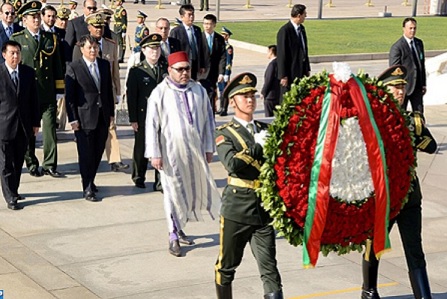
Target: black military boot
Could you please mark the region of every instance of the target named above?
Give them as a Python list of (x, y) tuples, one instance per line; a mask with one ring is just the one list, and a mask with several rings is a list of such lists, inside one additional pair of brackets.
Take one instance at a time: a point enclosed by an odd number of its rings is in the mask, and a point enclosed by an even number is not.
[(283, 294), (282, 290), (278, 290), (280, 291), (277, 291), (270, 293), (264, 295), (264, 299), (283, 299)]
[(414, 270), (413, 270), (409, 272), (409, 275), (411, 284), (415, 298), (416, 299), (432, 299), (427, 273), (426, 268), (422, 268)]
[(379, 262), (376, 258), (372, 249), (369, 255), (369, 260), (366, 260), (366, 252), (363, 256), (362, 263), (363, 283), (362, 290), (361, 299), (380, 299), (377, 289), (378, 269)]
[(216, 289), (217, 299), (232, 299), (232, 286), (231, 284), (227, 285), (220, 285), (216, 283)]

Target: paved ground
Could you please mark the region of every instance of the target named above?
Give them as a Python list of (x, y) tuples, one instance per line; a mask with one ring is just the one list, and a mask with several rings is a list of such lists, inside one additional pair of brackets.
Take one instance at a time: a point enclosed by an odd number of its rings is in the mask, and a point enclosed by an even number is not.
[[(128, 173), (112, 173), (105, 161), (101, 164), (97, 182), (103, 202), (91, 203), (82, 199), (80, 177), (78, 171), (75, 145), (72, 132), (61, 132), (59, 136), (60, 171), (66, 174), (65, 178), (55, 179), (47, 177), (35, 178), (24, 172), (20, 192), (26, 197), (24, 209), (16, 212), (8, 210), (5, 205), (0, 205), (0, 290), (4, 291), (4, 299), (87, 299), (100, 298), (141, 299), (214, 298), (213, 267), (218, 251), (218, 223), (210, 220), (203, 223), (190, 223), (185, 231), (195, 239), (196, 245), (183, 247), (183, 256), (177, 259), (167, 253), (167, 235), (161, 194), (152, 192), (153, 171), (148, 171), (147, 190), (135, 189)], [(447, 206), (446, 199), (447, 105), (427, 107), (427, 117), (431, 130), (439, 144), (439, 151), (433, 155), (420, 154), (418, 171), (424, 195), (423, 213), (424, 241), (432, 290), (436, 299), (447, 299)], [(285, 297), (291, 299), (317, 298), (328, 299), (359, 299), (361, 281), (360, 253), (339, 256), (332, 254), (325, 258), (321, 256), (316, 269), (304, 270), (301, 266), (301, 248), (293, 248), (283, 239), (277, 239), (278, 261), (283, 280)], [(384, 299), (406, 299), (412, 297), (398, 231), (394, 230), (391, 235), (393, 251), (385, 255), (381, 263), (379, 284)], [(234, 284), (234, 298), (261, 298), (263, 293), (256, 265), (248, 248)], [(250, 70), (259, 77), (258, 89), (262, 87), (262, 75), (267, 61), (263, 53), (235, 47), (235, 73)], [(129, 164), (133, 145), (133, 137), (129, 127), (119, 127), (122, 160)], [(354, 71), (360, 68), (373, 75), (378, 75), (388, 62), (382, 60), (354, 61), (349, 63)], [(226, 174), (217, 157), (210, 166), (219, 188), (224, 188)], [(312, 64), (313, 72), (331, 68), (330, 63)], [(230, 119), (232, 115), (215, 119), (219, 124)], [(262, 102), (255, 117), (262, 118)], [(234, 5), (234, 0), (224, 2)], [(347, 1), (332, 1), (336, 4)], [(42, 150), (36, 151), (41, 156)]]

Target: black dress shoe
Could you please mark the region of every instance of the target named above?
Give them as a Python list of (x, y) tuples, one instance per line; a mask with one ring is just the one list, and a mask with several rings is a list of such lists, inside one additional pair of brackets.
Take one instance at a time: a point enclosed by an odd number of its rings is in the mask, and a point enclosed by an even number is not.
[(99, 192), (99, 191), (96, 185), (94, 184), (93, 183), (91, 188), (94, 193)]
[(85, 200), (93, 202), (97, 202), (101, 200), (97, 198), (95, 193), (91, 191), (88, 191), (84, 193)]
[(227, 116), (228, 115), (227, 111), (222, 111), (221, 113), (220, 111), (220, 116)]
[(159, 181), (158, 183), (154, 183), (153, 187), (153, 191), (156, 191), (154, 192), (158, 191), (162, 193), (163, 193), (163, 189), (161, 184)]
[(181, 252), (180, 247), (179, 240), (171, 240), (173, 241), (169, 241), (169, 253), (177, 257), (179, 257), (181, 256)]
[(126, 169), (130, 168), (129, 167), (129, 165), (125, 164), (124, 164), (121, 162), (115, 162), (117, 163), (113, 163), (109, 164), (111, 165), (111, 170), (115, 172), (120, 171)]
[(29, 171), (29, 173), (30, 175), (36, 177), (40, 177), (44, 175), (39, 171), (39, 168), (36, 168)]
[(13, 210), (20, 210), (24, 208), (16, 202), (11, 202), (7, 204), (8, 209)]
[(193, 245), (194, 243), (195, 242), (188, 237), (186, 235), (181, 229), (178, 233), (179, 241), (182, 244), (189, 245)]
[(24, 196), (20, 195), (18, 195), (17, 198), (17, 200), (23, 200), (26, 198)]
[(63, 177), (63, 174), (54, 169), (42, 169), (43, 174), (46, 175), (50, 175), (51, 177), (55, 177), (55, 178), (59, 177)]
[(138, 188), (142, 188), (142, 189), (146, 188), (146, 185), (142, 182), (135, 182), (135, 186)]

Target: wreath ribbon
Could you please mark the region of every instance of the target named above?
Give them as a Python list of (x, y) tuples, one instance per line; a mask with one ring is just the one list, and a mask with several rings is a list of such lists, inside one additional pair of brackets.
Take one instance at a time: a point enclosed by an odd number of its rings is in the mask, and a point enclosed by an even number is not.
[[(329, 189), (332, 170), (332, 161), (335, 151), (340, 123), (342, 84), (330, 75), (329, 85), (323, 98), (319, 129), (311, 174), (308, 199), (308, 210), (306, 215), (303, 239), (303, 263), (305, 268), (314, 267), (317, 261), (321, 243), (321, 237), (325, 227), (330, 196)], [(376, 194), (376, 205), (374, 235), (374, 250), (379, 258), (390, 246), (388, 234), (388, 222), (390, 201), (388, 179), (386, 173), (386, 158), (383, 143), (364, 87), (354, 75), (348, 82), (349, 92), (354, 104), (357, 108), (360, 127), (367, 147), (368, 160), (370, 165), (373, 184)]]

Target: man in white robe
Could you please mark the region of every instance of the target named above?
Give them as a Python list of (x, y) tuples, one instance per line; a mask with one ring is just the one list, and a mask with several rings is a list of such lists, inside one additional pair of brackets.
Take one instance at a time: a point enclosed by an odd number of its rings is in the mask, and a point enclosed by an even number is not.
[(182, 230), (188, 221), (194, 221), (203, 220), (201, 213), (206, 210), (213, 219), (218, 215), (220, 204), (220, 196), (208, 165), (212, 161), (215, 148), (214, 134), (215, 126), (212, 109), (206, 91), (201, 85), (190, 79), (191, 73), (187, 52), (175, 52), (168, 57), (168, 75), (153, 91), (148, 101), (146, 124), (146, 147), (145, 156), (150, 159), (153, 167), (160, 171), (162, 185), (164, 192), (164, 203), (169, 232), (169, 252), (175, 256), (181, 256), (180, 243), (191, 245), (192, 241), (186, 237)]

